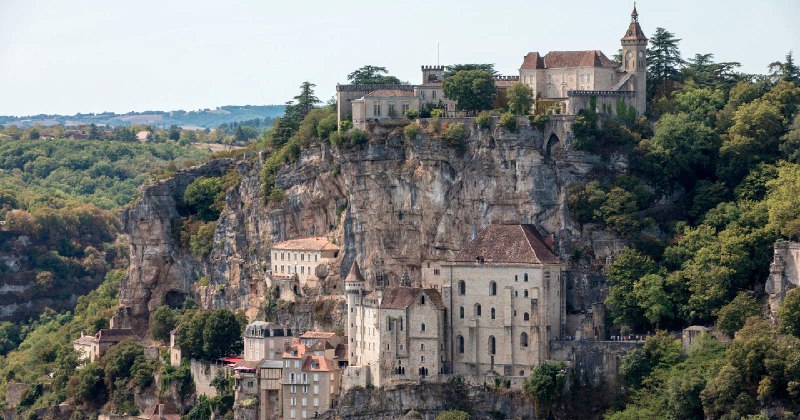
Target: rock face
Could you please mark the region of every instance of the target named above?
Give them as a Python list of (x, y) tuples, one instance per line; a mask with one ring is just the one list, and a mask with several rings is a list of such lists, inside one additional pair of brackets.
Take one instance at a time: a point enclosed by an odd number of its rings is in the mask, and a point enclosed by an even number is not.
[[(423, 262), (447, 259), (465, 245), (482, 228), (491, 223), (531, 223), (540, 227), (542, 235), (553, 234), (556, 251), (569, 264), (567, 312), (580, 313), (603, 298), (602, 282), (570, 257), (575, 249), (587, 250), (582, 260), (603, 259), (621, 245), (606, 233), (579, 227), (568, 219), (565, 206), (565, 189), (570, 183), (581, 180), (595, 165), (601, 164), (599, 157), (569, 151), (569, 146), (550, 133), (545, 144), (543, 132), (521, 119), (517, 133), (497, 127), (483, 131), (471, 126), (463, 147), (451, 147), (424, 134), (409, 142), (400, 135), (373, 134), (367, 147), (340, 150), (323, 144), (304, 150), (298, 161), (281, 169), (275, 184), (287, 192), (284, 203), (266, 206), (258, 173), (261, 162), (219, 160), (178, 173), (175, 177), (143, 189), (140, 199), (126, 212), (125, 225), (131, 244), (131, 270), (121, 293), (122, 306), (115, 322), (145, 329), (147, 314), (161, 304), (178, 302), (190, 294), (204, 307), (243, 310), (251, 317), (260, 316), (271, 293), (269, 249), (273, 242), (304, 236), (327, 236), (341, 248), (339, 258), (318, 290), (304, 290), (307, 302), (298, 302), (297, 308), (305, 308), (319, 296), (343, 294), (341, 280), (355, 258), (370, 283), (379, 275), (395, 286), (406, 273), (414, 284), (419, 284)], [(180, 215), (180, 199), (187, 184), (200, 176), (219, 175), (233, 168), (244, 175), (241, 184), (227, 192), (226, 205), (216, 227), (214, 249), (206, 261), (199, 261), (186, 250), (180, 249), (173, 232)], [(294, 328), (332, 328), (341, 324), (341, 305), (333, 305), (333, 312), (322, 319), (318, 316), (295, 318)], [(207, 287), (194, 282), (202, 275), (210, 279)]]

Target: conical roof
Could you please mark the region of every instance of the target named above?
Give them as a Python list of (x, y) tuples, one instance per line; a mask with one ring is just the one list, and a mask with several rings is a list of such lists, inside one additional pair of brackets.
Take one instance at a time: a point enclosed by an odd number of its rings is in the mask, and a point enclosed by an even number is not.
[(365, 280), (360, 271), (357, 261), (354, 260), (348, 275), (347, 276), (344, 282), (364, 282)]

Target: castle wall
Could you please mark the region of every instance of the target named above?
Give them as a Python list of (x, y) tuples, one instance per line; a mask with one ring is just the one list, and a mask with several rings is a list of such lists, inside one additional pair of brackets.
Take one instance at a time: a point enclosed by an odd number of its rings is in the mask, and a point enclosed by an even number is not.
[(774, 255), (773, 260), (770, 266), (770, 275), (765, 286), (765, 291), (769, 295), (768, 302), (768, 316), (776, 322), (777, 318), (778, 307), (783, 301), (787, 292), (796, 287), (800, 286), (800, 243), (787, 241), (779, 241), (774, 244)]

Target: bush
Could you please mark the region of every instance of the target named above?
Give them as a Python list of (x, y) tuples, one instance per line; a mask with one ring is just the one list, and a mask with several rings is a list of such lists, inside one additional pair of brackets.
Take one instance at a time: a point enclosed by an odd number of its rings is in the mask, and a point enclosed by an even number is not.
[(368, 136), (366, 132), (362, 130), (358, 129), (353, 129), (349, 134), (349, 142), (351, 146), (359, 146), (368, 143)]
[(470, 420), (471, 416), (466, 412), (458, 410), (447, 410), (442, 412), (436, 416), (436, 420)]
[(345, 139), (343, 135), (339, 131), (335, 131), (330, 134), (328, 139), (331, 144), (335, 146), (341, 146), (344, 142)]
[(198, 229), (192, 234), (191, 234), (189, 243), (192, 254), (199, 258), (204, 258), (208, 256), (213, 248), (214, 242), (214, 233), (216, 226), (216, 222), (208, 222), (200, 225)]
[(273, 188), (270, 192), (270, 194), (268, 198), (268, 202), (274, 204), (280, 203), (284, 200), (286, 195), (285, 194), (284, 190), (277, 188)]
[(407, 119), (412, 120), (416, 120), (419, 116), (419, 111), (415, 109), (409, 109), (405, 111), (404, 115)]
[(461, 140), (465, 137), (466, 133), (465, 129), (463, 124), (459, 123), (449, 123), (446, 128), (443, 136), (449, 146), (461, 145)]
[(412, 122), (412, 123), (407, 125), (403, 130), (405, 139), (409, 141), (415, 139), (418, 134), (420, 127), (416, 122)]
[(778, 317), (781, 332), (795, 336), (800, 338), (800, 289), (796, 288), (791, 290), (787, 293), (784, 301), (779, 308)]
[(187, 186), (183, 196), (184, 202), (192, 214), (196, 215), (202, 220), (207, 221), (216, 220), (219, 216), (221, 210), (224, 206), (224, 196), (223, 183), (221, 179), (217, 177), (199, 177)]
[(747, 319), (752, 316), (756, 316), (760, 314), (760, 309), (758, 304), (755, 299), (745, 292), (740, 292), (732, 301), (720, 309), (718, 316), (717, 325), (721, 331), (730, 337), (733, 337), (735, 332), (739, 330), (744, 324)]
[(515, 132), (517, 128), (517, 123), (515, 115), (509, 112), (501, 114), (499, 121), (500, 125), (509, 131)]
[(178, 320), (177, 314), (168, 305), (163, 305), (156, 309), (150, 316), (150, 335), (152, 339), (161, 341), (165, 343), (169, 343), (171, 330), (176, 327)]
[(483, 111), (476, 118), (476, 123), (478, 127), (482, 129), (486, 129), (490, 128), (491, 124), (491, 115), (489, 112)]
[(335, 113), (332, 113), (321, 120), (320, 120), (317, 126), (317, 133), (320, 139), (324, 140), (329, 139), (331, 134), (337, 131), (337, 117)]
[(440, 108), (436, 108), (436, 109), (431, 110), (431, 117), (434, 118), (441, 118), (445, 116), (445, 114), (444, 110)]

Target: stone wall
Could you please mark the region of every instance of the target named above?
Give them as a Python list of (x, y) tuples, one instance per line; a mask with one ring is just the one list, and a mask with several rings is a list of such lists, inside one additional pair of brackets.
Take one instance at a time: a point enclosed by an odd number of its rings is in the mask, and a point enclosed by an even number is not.
[(800, 286), (800, 243), (787, 241), (779, 241), (774, 244), (774, 255), (773, 260), (770, 266), (770, 275), (765, 286), (765, 291), (769, 295), (768, 302), (768, 315), (773, 321), (777, 321), (777, 315), (778, 307), (783, 301), (787, 292), (793, 288)]
[(215, 397), (217, 393), (216, 389), (211, 384), (212, 381), (220, 371), (227, 374), (228, 368), (223, 365), (208, 362), (203, 360), (191, 359), (190, 366), (191, 375), (194, 381), (197, 395), (205, 395), (209, 397)]
[(550, 358), (553, 360), (566, 361), (571, 371), (569, 384), (573, 387), (588, 387), (605, 389), (612, 393), (621, 391), (622, 384), (618, 377), (619, 364), (622, 357), (627, 352), (642, 345), (642, 342), (610, 341), (576, 341), (554, 341), (550, 343)]

